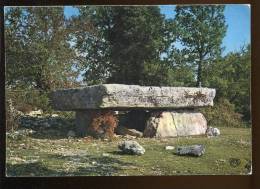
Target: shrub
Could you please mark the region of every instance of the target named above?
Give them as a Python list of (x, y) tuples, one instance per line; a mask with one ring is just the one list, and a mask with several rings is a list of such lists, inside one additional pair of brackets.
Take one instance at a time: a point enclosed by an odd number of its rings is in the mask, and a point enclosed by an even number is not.
[(117, 117), (115, 116), (113, 111), (93, 111), (90, 116), (92, 117), (92, 121), (90, 124), (90, 125), (87, 130), (87, 133), (92, 136), (96, 138), (112, 138), (114, 135), (114, 129), (117, 127), (118, 121)]
[(235, 106), (232, 104), (226, 99), (219, 99), (219, 101), (212, 107), (202, 108), (201, 111), (205, 116), (208, 122), (208, 125), (220, 127), (222, 126), (227, 127), (239, 127), (244, 126), (242, 119), (242, 115), (238, 113), (235, 112)]
[(21, 89), (9, 89), (7, 90), (6, 91), (7, 95), (6, 95), (8, 99), (12, 99), (13, 104), (14, 108), (18, 110), (24, 112), (22, 113), (27, 113), (33, 110), (37, 109), (41, 109), (48, 112), (52, 111), (51, 107), (49, 103), (48, 92), (38, 91), (40, 90)]
[(6, 100), (6, 130), (9, 131), (13, 131), (17, 129), (18, 127), (19, 112), (13, 107), (13, 104), (11, 99), (7, 99), (9, 100)]

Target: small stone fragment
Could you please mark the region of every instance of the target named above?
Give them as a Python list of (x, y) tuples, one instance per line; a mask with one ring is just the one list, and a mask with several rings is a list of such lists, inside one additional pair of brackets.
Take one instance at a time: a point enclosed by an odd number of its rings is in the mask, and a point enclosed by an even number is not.
[(177, 148), (176, 154), (178, 155), (182, 155), (180, 156), (185, 155), (199, 157), (205, 153), (205, 147), (202, 145), (192, 145), (190, 146), (183, 146), (177, 147)]
[(126, 154), (137, 155), (143, 155), (145, 153), (145, 149), (138, 143), (135, 141), (125, 141), (121, 143), (118, 146), (118, 147), (122, 152)]
[(174, 150), (176, 148), (173, 146), (166, 146), (165, 149), (168, 150)]
[(239, 166), (241, 164), (241, 160), (237, 158), (230, 158), (229, 160), (230, 166), (235, 167)]
[(39, 110), (33, 111), (31, 111), (27, 114), (25, 114), (33, 117), (38, 116), (43, 114), (43, 112), (40, 108)]
[(125, 135), (123, 136), (128, 135), (139, 137), (142, 137), (143, 135), (143, 133), (135, 129), (130, 129), (123, 126), (118, 126), (115, 131), (116, 133), (120, 135)]
[(217, 128), (209, 127), (206, 132), (207, 136), (211, 137), (212, 136), (219, 136), (220, 134), (220, 130)]
[(107, 157), (110, 155), (107, 153), (103, 153), (102, 156)]

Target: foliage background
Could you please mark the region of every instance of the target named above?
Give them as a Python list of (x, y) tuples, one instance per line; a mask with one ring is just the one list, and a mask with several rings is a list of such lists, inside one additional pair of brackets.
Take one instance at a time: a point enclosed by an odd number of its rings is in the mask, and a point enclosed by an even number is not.
[[(91, 6), (79, 7), (79, 15), (66, 18), (63, 7), (10, 7), (5, 11), (6, 83), (7, 99), (11, 99), (15, 108), (24, 112), (34, 109), (42, 109), (46, 112), (52, 111), (49, 102), (48, 95), (50, 91), (60, 88), (68, 88), (77, 87), (82, 84), (78, 81), (79, 74), (83, 73), (85, 85), (105, 83), (118, 83), (163, 86), (199, 86), (216, 88), (217, 94), (214, 107), (202, 109), (211, 125), (236, 127), (243, 126), (250, 126), (250, 86), (251, 52), (250, 44), (244, 45), (238, 52), (231, 52), (224, 56), (222, 52), (221, 43), (226, 32), (227, 26), (223, 13), (225, 6), (214, 5), (210, 6), (176, 6), (176, 19), (166, 19), (157, 6), (137, 7), (122, 6), (118, 7)], [(176, 42), (182, 43), (182, 48), (177, 48)]]

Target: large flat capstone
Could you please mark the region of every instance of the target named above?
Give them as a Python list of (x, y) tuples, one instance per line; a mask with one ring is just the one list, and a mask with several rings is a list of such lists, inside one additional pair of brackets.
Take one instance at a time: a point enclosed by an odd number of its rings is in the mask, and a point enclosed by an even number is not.
[(191, 108), (207, 106), (213, 106), (213, 100), (215, 96), (215, 89), (205, 88), (179, 87), (164, 87), (144, 86), (134, 85), (112, 84), (104, 84), (102, 85), (96, 85), (80, 88), (61, 90), (54, 91), (51, 95), (52, 104), (55, 109), (65, 111), (93, 109), (136, 109), (140, 108), (149, 109), (166, 109), (187, 108)]

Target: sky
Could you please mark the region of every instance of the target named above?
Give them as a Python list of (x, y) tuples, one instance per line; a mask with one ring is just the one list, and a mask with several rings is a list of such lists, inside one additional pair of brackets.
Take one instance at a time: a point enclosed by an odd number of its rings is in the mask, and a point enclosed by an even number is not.
[[(226, 34), (226, 35), (223, 40), (222, 46), (226, 48), (225, 49), (223, 55), (227, 54), (228, 52), (235, 51), (239, 51), (242, 46), (247, 44), (250, 43), (251, 37), (251, 20), (250, 18), (251, 10), (249, 5), (235, 4), (228, 4), (230, 5), (226, 5), (224, 13), (228, 27)], [(161, 14), (165, 14), (166, 18), (174, 18), (175, 16), (175, 10), (174, 12), (175, 6), (173, 5), (162, 5), (164, 6), (160, 6)], [(65, 9), (65, 16), (68, 17), (79, 14), (77, 9), (70, 6), (66, 6)]]

